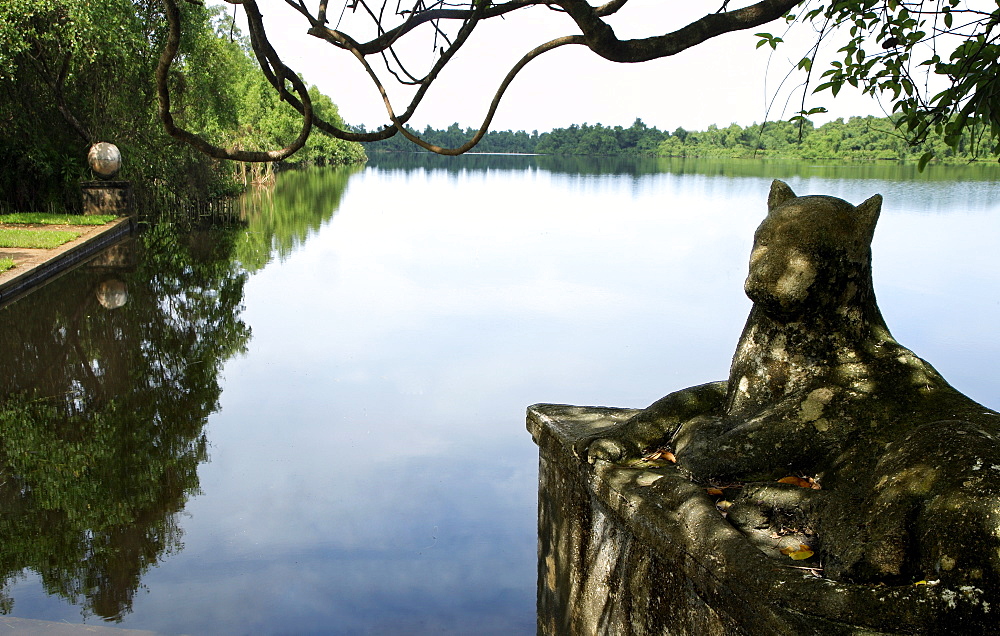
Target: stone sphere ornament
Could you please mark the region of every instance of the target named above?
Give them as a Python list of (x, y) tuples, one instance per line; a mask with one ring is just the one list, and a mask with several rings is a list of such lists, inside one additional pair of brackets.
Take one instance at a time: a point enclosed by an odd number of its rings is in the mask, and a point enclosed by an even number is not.
[(88, 153), (88, 163), (93, 172), (101, 179), (113, 179), (118, 173), (121, 167), (121, 154), (118, 148), (113, 144), (105, 142), (100, 142), (91, 146)]
[(114, 309), (122, 307), (127, 303), (128, 297), (127, 287), (126, 283), (118, 279), (109, 279), (100, 283), (96, 290), (96, 295), (99, 303), (104, 307), (108, 309)]

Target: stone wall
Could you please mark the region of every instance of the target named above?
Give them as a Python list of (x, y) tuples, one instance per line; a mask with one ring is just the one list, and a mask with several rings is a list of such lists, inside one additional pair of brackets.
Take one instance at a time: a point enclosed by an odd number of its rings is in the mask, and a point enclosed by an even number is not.
[(948, 614), (961, 600), (962, 591), (924, 585), (853, 585), (824, 578), (820, 567), (799, 567), (795, 561), (767, 556), (726, 520), (700, 486), (687, 479), (676, 468), (632, 469), (598, 461), (594, 466), (578, 458), (574, 444), (634, 414), (635, 410), (536, 404), (528, 410), (528, 428), (540, 449), (539, 479), (538, 633), (593, 635), (755, 635), (971, 633), (949, 622)]

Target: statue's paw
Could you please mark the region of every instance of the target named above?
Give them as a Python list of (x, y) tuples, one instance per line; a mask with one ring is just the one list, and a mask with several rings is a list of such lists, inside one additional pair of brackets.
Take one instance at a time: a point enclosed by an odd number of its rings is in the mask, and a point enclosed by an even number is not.
[(594, 464), (598, 460), (602, 460), (614, 463), (621, 461), (630, 456), (630, 445), (621, 440), (611, 437), (599, 437), (587, 439), (580, 456), (586, 458), (589, 463)]
[(721, 443), (724, 427), (721, 417), (710, 415), (704, 415), (690, 419), (681, 426), (671, 441), (675, 449), (676, 459), (681, 466), (695, 476), (701, 478), (709, 478), (722, 475), (734, 467), (732, 458), (727, 454)]
[(936, 489), (936, 494), (932, 498), (893, 502), (892, 506), (859, 511), (863, 517), (870, 520), (861, 533), (848, 536), (841, 532), (827, 536), (835, 553), (828, 572), (835, 577), (875, 583), (911, 583), (919, 580), (938, 581), (953, 586), (987, 586), (995, 597), (1000, 583), (1000, 536), (995, 517), (1000, 501), (998, 496), (971, 496), (963, 489)]
[[(973, 423), (958, 421), (939, 421), (917, 427), (899, 442), (888, 447), (875, 470), (869, 496), (856, 511), (843, 507), (837, 517), (848, 522), (833, 522), (833, 540), (842, 550), (838, 559), (846, 577), (858, 580), (884, 581), (934, 580), (953, 585), (985, 586), (1000, 592), (1000, 525), (997, 512), (1000, 508), (1000, 480), (995, 475), (1000, 469), (1000, 446), (994, 433)], [(849, 522), (851, 516), (866, 520), (861, 535), (857, 533), (858, 524)]]

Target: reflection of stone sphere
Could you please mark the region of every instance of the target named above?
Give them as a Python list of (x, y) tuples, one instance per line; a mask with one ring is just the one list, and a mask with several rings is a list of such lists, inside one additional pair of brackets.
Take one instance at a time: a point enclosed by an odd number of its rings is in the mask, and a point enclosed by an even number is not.
[(115, 145), (105, 142), (100, 142), (91, 146), (88, 153), (88, 163), (95, 174), (101, 178), (106, 179), (110, 179), (117, 175), (121, 167), (121, 155), (119, 150)]
[(119, 308), (127, 303), (127, 286), (123, 281), (116, 279), (109, 279), (99, 284), (96, 291), (97, 298), (101, 305), (109, 309)]

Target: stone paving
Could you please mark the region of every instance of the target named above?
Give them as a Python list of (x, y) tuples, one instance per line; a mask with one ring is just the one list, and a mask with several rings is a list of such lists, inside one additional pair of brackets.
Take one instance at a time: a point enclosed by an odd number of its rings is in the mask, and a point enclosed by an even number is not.
[(56, 248), (46, 249), (0, 248), (0, 258), (11, 258), (16, 266), (0, 274), (0, 305), (23, 295), (53, 277), (111, 245), (134, 231), (134, 219), (125, 217), (101, 226), (56, 225), (48, 226), (32, 226), (32, 228), (46, 231), (69, 230), (80, 233), (79, 237)]

